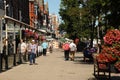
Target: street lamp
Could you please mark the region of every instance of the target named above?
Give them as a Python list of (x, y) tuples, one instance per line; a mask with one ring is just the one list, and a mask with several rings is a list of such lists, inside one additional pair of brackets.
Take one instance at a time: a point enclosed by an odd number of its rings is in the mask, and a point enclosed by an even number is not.
[(3, 28), (3, 22), (4, 18), (1, 18), (1, 23), (0, 34), (1, 34), (0, 37), (1, 43), (0, 41), (1, 47), (0, 51), (1, 49), (0, 54), (0, 73), (2, 70), (2, 58), (1, 60), (2, 56), (3, 46), (3, 40), (2, 42), (3, 34), (2, 35), (3, 31), (2, 28), (3, 30), (2, 26)]
[[(5, 32), (6, 36), (6, 57), (5, 64), (5, 68), (8, 69), (8, 38), (7, 40), (8, 36), (7, 25), (6, 19), (4, 17), (5, 20), (5, 30), (6, 34)], [(4, 16), (5, 17), (6, 17), (6, 13), (7, 11), (6, 10), (9, 5), (7, 3), (6, 5), (6, 0), (4, 0), (4, 9), (5, 9), (4, 13), (5, 11)]]
[[(6, 4), (6, 0), (4, 0), (4, 10), (5, 8), (4, 13), (5, 11), (4, 16), (5, 17), (6, 17), (7, 7), (10, 5)], [(7, 23), (5, 18), (4, 17), (5, 20), (5, 28), (6, 32), (5, 30), (6, 34), (6, 47), (7, 45), (7, 38), (8, 36), (7, 31), (8, 33), (7, 28)], [(6, 49), (6, 56), (8, 54)], [(6, 48), (7, 50), (7, 47)]]
[(10, 5), (6, 4), (6, 0), (4, 0), (4, 7), (5, 11), (4, 16), (6, 16), (7, 7)]
[[(1, 40), (1, 52), (0, 52), (0, 59), (3, 57), (1, 55), (3, 53), (2, 51), (3, 50), (3, 45), (2, 45), (3, 43), (2, 43), (2, 38), (3, 36), (2, 36), (2, 32), (4, 32), (2, 31), (2, 26), (3, 26), (3, 20), (5, 20), (5, 18), (1, 18), (1, 39), (0, 40)], [(7, 9), (8, 5), (6, 4), (6, 0), (4, 0), (4, 17), (6, 16), (6, 9)], [(5, 68), (8, 69), (8, 63), (7, 63), (8, 61), (7, 61), (8, 60), (6, 55), (6, 62), (5, 62)], [(0, 64), (1, 66), (0, 66), (0, 73), (2, 69), (2, 61), (0, 60)], [(6, 31), (6, 40), (7, 40), (7, 31)], [(9, 54), (7, 53), (7, 47), (6, 47), (6, 54)], [(6, 21), (5, 21), (5, 27), (6, 27)], [(7, 41), (6, 41), (6, 44), (7, 44)], [(7, 30), (7, 29), (6, 30)]]

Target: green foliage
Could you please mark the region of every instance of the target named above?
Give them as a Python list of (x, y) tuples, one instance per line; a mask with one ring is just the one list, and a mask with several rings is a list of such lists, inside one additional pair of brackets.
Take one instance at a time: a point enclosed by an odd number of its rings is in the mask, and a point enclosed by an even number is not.
[[(60, 24), (60, 28), (61, 32), (63, 30), (67, 32), (67, 37), (74, 38), (85, 38), (83, 37), (90, 38), (98, 38), (97, 33), (98, 33), (97, 28), (97, 27), (101, 28), (99, 30), (101, 40), (105, 33), (106, 33), (107, 29), (111, 28), (112, 25), (114, 29), (115, 28), (120, 28), (119, 25), (120, 27), (120, 0), (61, 0), (60, 10), (59, 13), (61, 17), (62, 21), (61, 26)], [(98, 25), (96, 28), (95, 25), (96, 19), (98, 21)]]
[(63, 22), (61, 24), (60, 28), (66, 31), (67, 32), (69, 37), (73, 36), (77, 36), (76, 35), (78, 31), (78, 28), (80, 20), (80, 13), (79, 4), (77, 0), (61, 0), (60, 12), (59, 13), (62, 18)]

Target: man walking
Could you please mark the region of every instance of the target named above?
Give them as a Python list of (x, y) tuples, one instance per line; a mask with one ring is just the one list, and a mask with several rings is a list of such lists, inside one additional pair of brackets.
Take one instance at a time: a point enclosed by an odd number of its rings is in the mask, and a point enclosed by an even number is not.
[(48, 48), (48, 44), (45, 39), (42, 44), (43, 52), (43, 56), (46, 56), (47, 48)]
[(24, 62), (22, 61), (26, 61), (26, 43), (23, 42), (23, 39), (21, 39), (19, 45), (18, 43), (18, 47), (17, 50), (19, 55), (19, 59), (18, 63), (20, 64)]

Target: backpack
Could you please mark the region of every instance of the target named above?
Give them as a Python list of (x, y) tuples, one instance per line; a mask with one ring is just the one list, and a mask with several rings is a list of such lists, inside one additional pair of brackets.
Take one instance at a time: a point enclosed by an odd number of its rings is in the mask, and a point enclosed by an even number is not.
[(63, 45), (63, 49), (65, 50), (69, 50), (70, 49), (69, 44), (68, 45), (67, 43)]

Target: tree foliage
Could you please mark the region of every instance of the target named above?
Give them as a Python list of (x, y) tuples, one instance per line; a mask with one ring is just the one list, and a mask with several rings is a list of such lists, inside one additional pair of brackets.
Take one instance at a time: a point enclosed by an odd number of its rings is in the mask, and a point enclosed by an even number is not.
[(78, 31), (79, 33), (79, 29), (78, 26), (79, 28), (80, 17), (80, 13), (79, 4), (77, 0), (61, 0), (60, 12), (59, 13), (62, 18), (63, 22), (62, 25), (64, 25), (64, 28), (63, 28), (69, 35), (69, 37), (73, 37), (72, 38), (77, 36)]
[[(61, 0), (61, 4), (59, 13), (63, 22), (62, 22), (61, 26), (61, 30), (65, 30), (71, 39), (72, 38), (76, 38), (76, 37), (80, 38), (84, 37), (93, 39), (94, 38), (99, 38), (97, 35), (98, 31), (97, 30), (98, 27), (99, 29), (100, 38), (101, 38), (103, 37), (107, 30), (107, 29), (111, 28), (111, 26), (115, 28), (119, 28), (120, 24), (120, 1), (118, 0)], [(98, 21), (98, 25), (96, 25), (96, 21)]]

